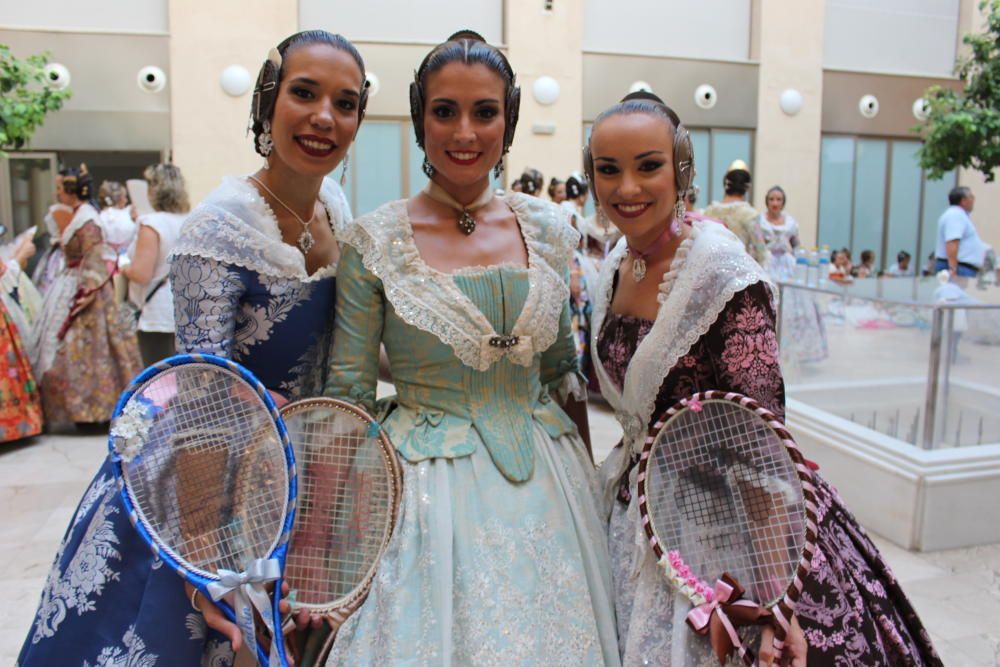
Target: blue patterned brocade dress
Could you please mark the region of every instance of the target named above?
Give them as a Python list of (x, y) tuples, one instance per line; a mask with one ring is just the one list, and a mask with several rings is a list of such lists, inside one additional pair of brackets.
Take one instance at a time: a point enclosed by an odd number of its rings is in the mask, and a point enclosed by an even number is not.
[[(335, 299), (336, 263), (308, 276), (300, 250), (283, 243), (273, 214), (254, 188), (243, 179), (229, 178), (202, 203), (186, 221), (173, 256), (171, 276), (179, 352), (206, 352), (233, 359), (250, 369), (269, 389), (290, 399), (319, 395), (327, 366)], [(231, 666), (235, 660), (229, 642), (206, 627), (202, 616), (192, 609), (180, 577), (157, 560), (132, 526), (121, 503), (110, 464), (106, 461), (85, 493), (57, 553), (35, 619), (17, 662), (20, 667), (67, 665), (117, 667)], [(327, 179), (320, 194), (336, 233), (351, 217), (340, 187)]]

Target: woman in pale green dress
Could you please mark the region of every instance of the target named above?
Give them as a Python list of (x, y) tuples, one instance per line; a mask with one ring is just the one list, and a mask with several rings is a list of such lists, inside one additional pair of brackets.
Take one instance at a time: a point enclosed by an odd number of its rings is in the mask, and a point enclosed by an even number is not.
[(350, 224), (342, 236), (333, 355), (326, 394), (356, 401), (374, 411), (379, 345), (385, 343), (397, 394), (383, 423), (404, 463), (404, 493), (397, 527), (365, 604), (341, 627), (327, 665), (617, 665), (618, 657), (606, 540), (599, 515), (593, 467), (577, 427), (559, 404), (582, 396), (569, 317), (567, 267), (578, 236), (558, 207), (524, 194), (493, 195), (488, 174), (510, 146), (520, 96), (507, 60), (477, 35), (465, 31), (434, 49), (419, 68), (411, 94), (414, 123), (431, 184), (410, 200), (392, 202)]

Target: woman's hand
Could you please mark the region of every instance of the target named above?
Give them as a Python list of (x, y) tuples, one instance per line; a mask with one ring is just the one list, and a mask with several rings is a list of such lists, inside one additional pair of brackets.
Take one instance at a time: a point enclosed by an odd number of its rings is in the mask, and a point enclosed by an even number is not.
[(785, 639), (784, 647), (781, 660), (775, 663), (774, 658), (774, 631), (770, 626), (766, 625), (762, 628), (760, 648), (758, 654), (759, 664), (765, 667), (770, 667), (774, 664), (795, 667), (806, 667), (806, 661), (808, 646), (805, 636), (798, 622), (797, 617), (793, 617), (790, 629)]
[(208, 626), (223, 635), (230, 641), (234, 652), (238, 652), (242, 645), (242, 634), (238, 626), (227, 618), (221, 610), (212, 600), (193, 587), (190, 583), (184, 582), (185, 591), (193, 607), (201, 612)]

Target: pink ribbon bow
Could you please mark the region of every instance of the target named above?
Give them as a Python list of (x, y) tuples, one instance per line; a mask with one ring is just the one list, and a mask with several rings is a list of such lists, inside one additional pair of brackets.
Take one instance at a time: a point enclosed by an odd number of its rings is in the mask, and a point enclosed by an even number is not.
[(761, 619), (770, 617), (770, 612), (753, 601), (741, 599), (744, 591), (737, 581), (726, 572), (715, 584), (712, 599), (692, 609), (687, 616), (687, 624), (700, 635), (707, 635), (720, 664), (723, 665), (734, 650), (738, 649), (740, 656), (746, 664), (751, 662), (748, 652), (737, 632), (735, 627), (761, 623)]

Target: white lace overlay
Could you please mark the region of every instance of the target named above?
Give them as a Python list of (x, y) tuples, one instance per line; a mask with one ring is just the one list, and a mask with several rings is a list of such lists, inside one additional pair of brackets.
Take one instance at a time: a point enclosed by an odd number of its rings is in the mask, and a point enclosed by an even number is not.
[[(621, 392), (610, 380), (597, 353), (596, 342), (611, 300), (615, 274), (627, 250), (625, 239), (621, 240), (604, 263), (600, 285), (595, 295), (592, 347), (602, 392), (614, 409), (624, 431), (626, 445), (635, 456), (640, 453), (648, 423), (652, 417), (657, 395), (665, 377), (681, 357), (706, 333), (735, 294), (758, 282), (770, 283), (767, 274), (746, 252), (737, 237), (714, 221), (694, 221), (689, 237), (683, 241), (661, 285), (660, 306), (654, 324), (635, 352), (629, 364)], [(611, 477), (619, 480), (630, 460), (623, 456), (620, 467)]]
[[(343, 241), (357, 248), (367, 269), (382, 281), (386, 296), (399, 316), (407, 323), (433, 335), (452, 348), (459, 359), (468, 366), (484, 372), (506, 353), (516, 365), (529, 366), (533, 363), (533, 355), (482, 345), (483, 338), (498, 335), (488, 320), (454, 282), (453, 276), (434, 270), (421, 259), (409, 225), (405, 199), (384, 205), (345, 228), (341, 236)], [(531, 336), (531, 352), (539, 353), (551, 346), (556, 339), (561, 311), (570, 293), (563, 277), (579, 235), (568, 223), (565, 212), (553, 205), (529, 196), (511, 192), (503, 200), (513, 210), (520, 226), (529, 255), (529, 292), (523, 308), (511, 332), (514, 336)]]
[[(305, 258), (299, 249), (283, 242), (276, 217), (264, 198), (246, 179), (229, 177), (194, 210), (185, 222), (171, 256), (186, 255), (205, 258), (248, 269), (262, 275), (299, 280), (303, 282), (316, 281), (336, 274), (336, 262), (310, 275), (306, 271)], [(339, 240), (341, 228), (352, 220), (347, 201), (339, 185), (331, 179), (326, 178), (318, 195), (329, 215), (331, 228)]]

